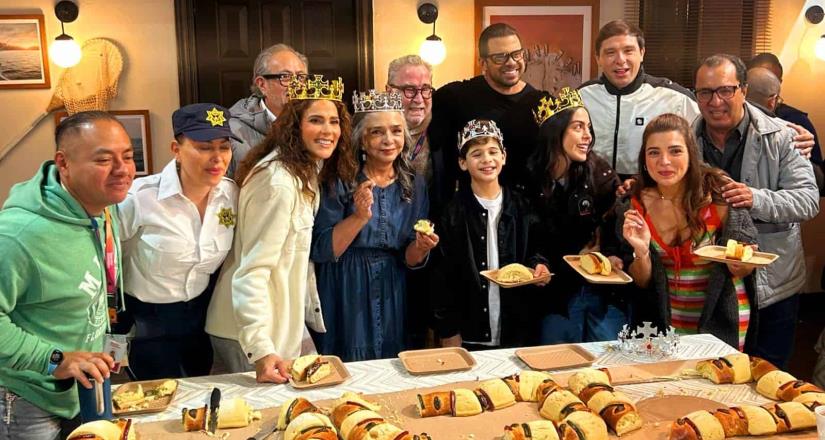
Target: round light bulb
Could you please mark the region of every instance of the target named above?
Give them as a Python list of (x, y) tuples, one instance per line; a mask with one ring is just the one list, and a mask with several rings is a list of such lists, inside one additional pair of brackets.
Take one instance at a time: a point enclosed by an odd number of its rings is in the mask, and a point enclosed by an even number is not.
[(821, 60), (825, 61), (825, 35), (822, 35), (817, 41), (815, 45), (815, 53), (817, 57)]
[(419, 51), (419, 55), (428, 63), (432, 65), (438, 65), (442, 63), (446, 56), (446, 48), (442, 40), (435, 35), (432, 35), (424, 40), (421, 45)]
[(71, 67), (77, 64), (81, 58), (81, 48), (73, 38), (65, 34), (61, 34), (51, 45), (49, 49), (49, 53), (52, 60), (56, 65), (65, 68)]

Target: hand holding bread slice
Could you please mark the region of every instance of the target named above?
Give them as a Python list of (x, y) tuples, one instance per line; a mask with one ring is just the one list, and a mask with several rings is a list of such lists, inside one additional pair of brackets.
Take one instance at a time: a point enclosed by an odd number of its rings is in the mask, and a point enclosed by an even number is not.
[(419, 219), (412, 228), (416, 231), (426, 235), (430, 235), (434, 233), (434, 224), (430, 220), (424, 219)]

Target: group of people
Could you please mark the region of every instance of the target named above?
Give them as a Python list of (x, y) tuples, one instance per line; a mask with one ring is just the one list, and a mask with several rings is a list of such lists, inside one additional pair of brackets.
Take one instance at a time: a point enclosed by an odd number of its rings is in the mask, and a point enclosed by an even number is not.
[[(0, 437), (58, 439), (79, 413), (75, 385), (104, 380), (123, 359), (110, 348), (119, 335), (128, 334), (130, 371), (139, 379), (209, 375), (213, 358), (231, 372), (254, 371), (258, 382), (286, 382), (291, 358), (313, 351), (340, 356), (347, 361), (394, 357), (401, 350), (435, 344), (474, 349), (615, 339), (623, 324), (650, 321), (681, 333), (711, 333), (734, 347), (784, 365), (791, 354), (800, 292), (806, 279), (799, 224), (819, 213), (820, 157), (813, 127), (782, 121), (771, 57), (758, 56), (751, 72), (738, 57), (720, 54), (704, 59), (696, 71), (695, 92), (643, 72), (644, 36), (636, 26), (617, 19), (601, 28), (594, 47), (602, 77), (554, 96), (524, 83), (525, 50), (516, 30), (503, 22), (484, 28), (477, 43), (482, 75), (433, 89), (431, 67), (414, 54), (392, 61), (385, 90), (354, 91), (351, 117), (340, 79), (310, 75), (307, 58), (281, 43), (262, 51), (254, 65), (252, 95), (229, 108), (207, 103), (187, 105), (173, 113), (172, 159), (159, 174), (136, 179), (131, 141), (117, 119), (105, 112), (81, 112), (66, 119), (55, 129), (56, 154), (29, 181), (14, 186), (0, 214), (0, 248), (5, 261), (0, 274)], [(632, 286), (590, 285), (563, 261), (563, 256), (598, 250), (634, 278)], [(757, 270), (735, 262), (713, 263), (698, 258), (692, 250), (732, 239), (781, 255), (774, 264)], [(549, 282), (505, 290), (478, 273), (512, 263), (525, 264), (537, 278), (554, 273)], [(434, 232), (415, 228), (420, 219), (432, 221)], [(751, 74), (760, 87), (751, 104)]]

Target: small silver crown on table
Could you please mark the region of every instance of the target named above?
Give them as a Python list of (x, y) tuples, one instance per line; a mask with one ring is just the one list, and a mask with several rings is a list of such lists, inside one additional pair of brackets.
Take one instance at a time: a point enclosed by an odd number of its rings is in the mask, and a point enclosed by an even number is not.
[(658, 331), (657, 327), (651, 325), (651, 322), (644, 321), (642, 325), (633, 330), (631, 330), (626, 323), (618, 334), (618, 348), (623, 354), (650, 359), (659, 359), (676, 354), (680, 343), (679, 336), (675, 331), (674, 327), (670, 326), (664, 333)]

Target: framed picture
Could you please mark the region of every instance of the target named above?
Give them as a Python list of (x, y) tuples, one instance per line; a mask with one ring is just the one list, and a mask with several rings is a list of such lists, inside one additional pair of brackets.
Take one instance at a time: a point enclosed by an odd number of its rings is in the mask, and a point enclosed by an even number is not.
[(45, 28), (44, 27), (44, 15), (0, 15), (0, 89), (50, 88), (50, 80)]
[[(125, 128), (131, 140), (134, 151), (134, 159), (136, 167), (136, 176), (142, 176), (153, 174), (152, 165), (152, 147), (149, 110), (120, 110), (118, 111), (109, 111), (110, 114), (115, 115)], [(55, 114), (55, 124), (59, 124), (64, 119), (68, 117), (67, 112), (59, 112)]]
[(592, 49), (598, 29), (599, 0), (571, 0), (567, 1), (539, 0), (475, 0), (477, 36), (483, 29), (491, 24), (504, 22), (516, 28), (526, 51), (525, 56), (526, 69), (523, 79), (537, 89), (546, 90), (556, 96), (562, 87), (578, 87), (581, 83), (594, 77), (596, 73), (595, 62), (592, 55)]

